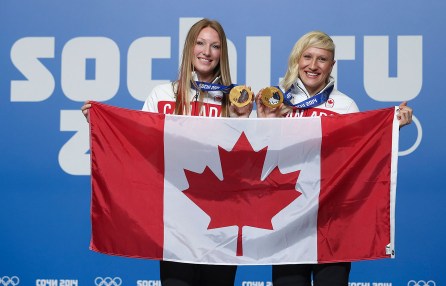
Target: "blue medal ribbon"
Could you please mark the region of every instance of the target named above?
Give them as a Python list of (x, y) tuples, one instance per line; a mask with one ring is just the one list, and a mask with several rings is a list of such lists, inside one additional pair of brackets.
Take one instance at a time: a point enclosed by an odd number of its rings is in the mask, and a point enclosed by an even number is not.
[(232, 84), (228, 86), (212, 83), (198, 81), (194, 81), (196, 85), (192, 85), (192, 88), (198, 87), (200, 91), (221, 91), (221, 92), (226, 94), (230, 92), (231, 89), (235, 86), (237, 85), (233, 84)]
[(332, 85), (323, 91), (303, 101), (296, 104), (291, 103), (292, 96), (290, 93), (290, 88), (284, 95), (284, 103), (287, 105), (295, 107), (301, 109), (307, 109), (320, 105), (324, 103), (328, 100), (329, 96), (334, 88), (334, 85)]

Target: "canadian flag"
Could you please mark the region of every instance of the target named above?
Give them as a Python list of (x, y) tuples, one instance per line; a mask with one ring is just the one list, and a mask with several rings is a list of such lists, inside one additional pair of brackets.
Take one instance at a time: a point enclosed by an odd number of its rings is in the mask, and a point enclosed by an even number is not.
[(266, 119), (213, 118), (167, 115), (124, 109), (93, 102), (90, 112), (91, 163), (92, 173), (92, 203), (91, 207), (92, 231), (91, 249), (105, 254), (194, 263), (221, 264), (278, 264), (331, 262), (364, 260), (394, 257), (394, 218), (398, 147), (398, 124), (396, 107), (352, 114), (321, 117)]

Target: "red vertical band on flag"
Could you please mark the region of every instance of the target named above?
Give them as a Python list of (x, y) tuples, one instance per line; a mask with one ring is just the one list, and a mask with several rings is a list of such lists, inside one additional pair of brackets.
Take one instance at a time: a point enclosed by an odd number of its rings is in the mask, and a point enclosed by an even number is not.
[(93, 102), (90, 111), (91, 154), (92, 174), (92, 204), (91, 208), (92, 232), (91, 249), (105, 254), (161, 259), (163, 255), (163, 198), (164, 176), (164, 150), (163, 139), (164, 115), (145, 112), (137, 112)]
[(392, 153), (392, 124), (394, 117), (394, 108), (344, 115), (338, 115), (322, 118), (321, 175), (321, 190), (319, 200), (318, 225), (318, 262), (347, 261), (390, 257), (386, 252), (386, 246), (391, 242), (390, 217), (391, 161)]

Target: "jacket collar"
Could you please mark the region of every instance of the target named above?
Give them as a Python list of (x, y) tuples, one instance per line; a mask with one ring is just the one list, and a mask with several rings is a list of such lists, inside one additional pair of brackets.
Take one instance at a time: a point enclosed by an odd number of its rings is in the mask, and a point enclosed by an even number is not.
[[(305, 97), (310, 97), (309, 92), (308, 92), (300, 78), (299, 77), (295, 83), (294, 83), (290, 89), (292, 94), (303, 95), (307, 96)], [(329, 81), (327, 84), (319, 93), (325, 90), (329, 87), (333, 85), (334, 85), (335, 81), (333, 77), (331, 76), (329, 77)]]

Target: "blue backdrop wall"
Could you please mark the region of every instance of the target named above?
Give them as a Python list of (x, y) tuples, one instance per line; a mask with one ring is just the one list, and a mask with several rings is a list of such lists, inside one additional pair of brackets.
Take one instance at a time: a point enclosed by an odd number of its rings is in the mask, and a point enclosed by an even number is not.
[[(189, 27), (201, 17), (218, 19), (225, 28), (229, 42), (233, 82), (250, 84), (255, 91), (278, 82), (285, 72), (289, 52), (297, 39), (310, 30), (322, 30), (332, 36), (337, 45), (337, 63), (334, 71), (338, 89), (356, 99), (361, 111), (396, 105), (407, 99), (414, 110), (414, 123), (401, 131), (396, 213), (396, 258), (353, 263), (350, 285), (446, 285), (443, 262), (446, 253), (443, 241), (446, 226), (445, 157), (446, 130), (441, 103), (439, 109), (430, 107), (436, 101), (442, 102), (444, 95), (443, 71), (446, 63), (444, 14), (446, 2), (440, 0), (424, 1), (374, 1), (322, 0), (317, 2), (288, 0), (274, 1), (259, 0), (212, 2), (200, 0), (190, 1), (112, 0), (106, 1), (0, 0), (0, 124), (1, 128), (0, 153), (0, 285), (159, 285), (158, 262), (108, 256), (89, 251), (90, 227), (90, 187), (88, 141), (88, 126), (79, 109), (85, 99), (103, 101), (112, 105), (138, 109), (153, 86), (176, 77), (184, 38)], [(245, 266), (238, 269), (236, 285), (270, 285), (272, 269), (268, 266)]]

